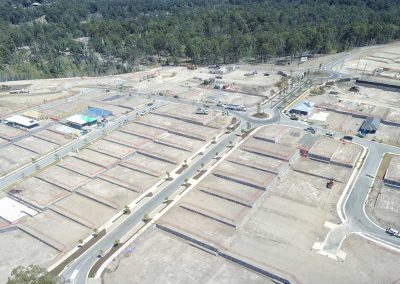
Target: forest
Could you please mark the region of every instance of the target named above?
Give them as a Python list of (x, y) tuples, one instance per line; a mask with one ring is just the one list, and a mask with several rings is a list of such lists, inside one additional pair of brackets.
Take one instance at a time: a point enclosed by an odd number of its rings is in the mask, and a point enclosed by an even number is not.
[(251, 60), (255, 62), (264, 62), (274, 57), (299, 55), (304, 52), (313, 53), (334, 53), (361, 46), (391, 42), (400, 38), (400, 0), (128, 0), (0, 0), (0, 80), (7, 80), (113, 74), (134, 71), (144, 65), (178, 64), (184, 60), (198, 64), (233, 63), (243, 60)]

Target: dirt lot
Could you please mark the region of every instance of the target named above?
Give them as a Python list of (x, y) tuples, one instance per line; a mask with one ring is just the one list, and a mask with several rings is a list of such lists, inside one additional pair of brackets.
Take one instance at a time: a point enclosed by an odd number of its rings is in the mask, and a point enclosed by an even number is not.
[[(240, 213), (236, 209), (221, 205), (215, 205), (215, 200), (224, 198), (224, 202), (236, 202), (234, 190), (218, 189), (224, 183), (213, 185), (206, 181), (208, 177), (196, 187), (203, 192), (202, 196), (209, 194), (209, 197), (196, 199), (195, 189), (187, 195), (173, 208), (166, 213), (158, 222), (160, 229), (168, 230), (199, 241), (209, 245), (224, 254), (230, 255), (243, 261), (247, 261), (269, 271), (288, 278), (292, 281), (302, 283), (376, 283), (380, 279), (384, 279), (386, 271), (368, 263), (375, 258), (365, 260), (361, 257), (356, 259), (351, 257), (343, 263), (324, 257), (312, 250), (313, 244), (324, 240), (329, 230), (324, 225), (326, 221), (336, 224), (340, 222), (336, 209), (336, 204), (352, 171), (351, 168), (319, 162), (305, 158), (300, 158), (291, 165), (297, 170), (290, 169), (266, 191), (249, 211), (243, 211), (241, 218), (235, 219)], [(349, 250), (350, 254), (362, 253), (364, 247), (356, 245)], [(332, 189), (326, 189), (326, 183), (333, 174), (335, 181)], [(387, 252), (379, 248), (374, 252), (378, 256), (380, 252), (386, 256)], [(213, 192), (206, 192), (209, 186), (213, 188)], [(197, 205), (192, 207), (186, 207), (187, 203)], [(242, 169), (239, 171), (247, 176), (247, 172)], [(260, 173), (260, 179), (267, 173)], [(220, 213), (217, 208), (225, 208)], [(374, 272), (370, 273), (372, 268)]]
[[(132, 252), (127, 250), (111, 263), (102, 278), (105, 283), (162, 283), (207, 283), (211, 284), (230, 283), (273, 283), (271, 280), (251, 271), (242, 268), (220, 257), (211, 254), (195, 247), (158, 229), (150, 230), (131, 246)], [(160, 251), (164, 251), (169, 253), (160, 253)]]
[(53, 185), (35, 177), (31, 177), (13, 186), (10, 192), (12, 195), (22, 200), (39, 208), (43, 209), (53, 203), (69, 194), (69, 192), (65, 190), (60, 187)]
[(57, 251), (31, 236), (20, 230), (16, 229), (8, 232), (0, 232), (0, 249), (1, 253), (0, 258), (0, 283), (6, 283), (8, 277), (13, 269), (20, 265), (25, 266), (32, 264), (40, 265), (45, 267), (53, 261), (57, 255)]
[[(386, 154), (383, 158), (374, 181), (374, 184), (370, 192), (366, 206), (366, 211), (369, 217), (375, 222), (381, 226), (385, 228), (391, 227), (396, 228), (400, 228), (400, 190), (396, 188), (391, 187), (384, 184), (383, 179), (387, 173), (387, 170), (393, 157), (398, 157), (390, 154)], [(394, 175), (398, 175), (398, 171), (394, 168), (395, 170)]]
[(101, 179), (97, 179), (88, 183), (76, 191), (79, 193), (116, 209), (122, 209), (124, 206), (129, 204), (139, 196), (139, 194), (133, 191), (128, 189), (106, 181)]
[[(328, 129), (337, 130), (352, 135), (356, 135), (365, 119), (359, 116), (365, 117), (369, 116), (382, 119), (376, 134), (368, 134), (366, 138), (398, 146), (399, 145), (400, 127), (395, 125), (400, 123), (400, 115), (398, 109), (400, 105), (399, 94), (398, 90), (367, 87), (360, 85), (356, 85), (353, 83), (339, 83), (332, 86), (326, 87), (323, 94), (315, 95), (311, 95), (307, 98), (316, 104), (312, 114), (307, 120), (313, 124), (322, 126)], [(355, 86), (357, 90), (350, 90)]]
[[(363, 74), (365, 69), (365, 75), (373, 76), (374, 79), (383, 79), (397, 81), (400, 79), (400, 51), (399, 53), (400, 43), (396, 41), (396, 43), (361, 50), (361, 52), (353, 52), (353, 56), (347, 59), (341, 64), (334, 69), (353, 75), (359, 75)], [(384, 68), (384, 71), (379, 74), (375, 73), (374, 77), (374, 71), (378, 68)]]

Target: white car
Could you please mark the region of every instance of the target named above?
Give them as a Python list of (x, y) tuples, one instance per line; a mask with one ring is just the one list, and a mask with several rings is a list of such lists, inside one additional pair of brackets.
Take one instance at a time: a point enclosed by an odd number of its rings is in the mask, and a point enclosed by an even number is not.
[(386, 233), (388, 233), (390, 235), (398, 237), (399, 236), (399, 232), (396, 230), (391, 228), (387, 228), (389, 229), (386, 229)]
[(326, 134), (326, 136), (331, 137), (335, 136), (334, 135), (334, 133), (329, 131), (327, 131)]

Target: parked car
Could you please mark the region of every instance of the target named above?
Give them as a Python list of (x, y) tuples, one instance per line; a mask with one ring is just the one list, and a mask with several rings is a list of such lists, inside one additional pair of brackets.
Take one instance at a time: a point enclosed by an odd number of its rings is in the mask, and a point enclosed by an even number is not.
[(324, 134), (329, 137), (334, 137), (334, 133), (330, 131), (328, 131)]
[(305, 127), (305, 131), (309, 132), (313, 134), (317, 133), (316, 132), (316, 129), (310, 126), (306, 128)]
[(352, 141), (353, 139), (353, 137), (348, 135), (344, 135), (346, 136), (343, 136), (343, 140)]

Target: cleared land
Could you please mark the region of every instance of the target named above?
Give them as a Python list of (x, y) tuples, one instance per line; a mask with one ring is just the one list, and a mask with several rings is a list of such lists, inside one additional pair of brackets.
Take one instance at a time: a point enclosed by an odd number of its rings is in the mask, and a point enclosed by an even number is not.
[[(336, 211), (336, 204), (352, 171), (349, 167), (326, 163), (302, 157), (294, 161), (294, 155), (291, 159), (293, 164), (279, 180), (275, 178), (269, 189), (262, 191), (253, 187), (263, 193), (258, 195), (255, 201), (245, 187), (234, 187), (214, 180), (221, 167), (227, 167), (229, 182), (242, 183), (232, 178), (238, 175), (225, 160), (207, 177), (203, 180), (173, 208), (166, 213), (157, 223), (159, 228), (187, 240), (196, 240), (221, 255), (228, 255), (237, 260), (253, 264), (260, 268), (300, 283), (336, 283), (341, 282), (360, 283), (359, 267), (364, 265), (362, 258), (346, 260), (346, 265), (322, 256), (311, 250), (314, 243), (324, 239), (328, 231), (324, 226), (324, 222), (340, 223)], [(362, 277), (362, 282), (375, 282), (386, 270), (372, 267), (364, 268), (366, 272)], [(247, 165), (235, 169), (246, 178), (254, 177), (249, 173), (251, 162)], [(261, 170), (254, 176), (261, 180), (271, 174)], [(261, 141), (265, 145), (273, 144), (276, 149), (288, 147), (287, 145)], [(333, 176), (335, 181), (332, 189), (326, 189), (327, 180)], [(250, 195), (236, 193), (235, 189), (246, 192)], [(252, 210), (244, 201), (254, 204)], [(374, 274), (369, 273), (370, 269), (376, 269)], [(259, 139), (249, 138), (250, 141)], [(291, 145), (298, 143), (293, 141)]]
[(49, 265), (59, 252), (40, 241), (20, 230), (16, 229), (14, 230), (0, 232), (0, 249), (1, 253), (0, 262), (0, 283), (6, 283), (12, 269), (18, 266), (27, 266), (31, 264), (35, 264), (43, 266)]
[(359, 130), (366, 117), (374, 117), (382, 120), (376, 133), (367, 134), (367, 138), (381, 142), (394, 145), (399, 145), (400, 129), (400, 114), (398, 110), (400, 105), (398, 89), (393, 89), (365, 86), (353, 83), (337, 83), (330, 86), (325, 86), (320, 94), (311, 94), (307, 99), (315, 103), (316, 107), (314, 108), (313, 113), (307, 120), (314, 124), (325, 127), (328, 129), (337, 130), (348, 134), (355, 135)]
[(62, 188), (46, 182), (40, 179), (33, 177), (31, 177), (13, 186), (13, 187), (9, 193), (18, 198), (28, 203), (41, 209), (43, 209), (62, 198), (66, 197), (70, 193), (66, 190), (62, 189)]
[(399, 182), (398, 176), (399, 156), (396, 155), (386, 154), (383, 158), (374, 181), (373, 187), (370, 192), (366, 206), (366, 211), (369, 217), (373, 219), (376, 223), (385, 228), (393, 227), (395, 229), (400, 227), (400, 189), (392, 186), (392, 184), (397, 185)]
[[(242, 268), (220, 257), (215, 256), (207, 252), (190, 245), (189, 244), (162, 231), (156, 229), (148, 232), (144, 235), (136, 242), (132, 252), (125, 251), (108, 267), (109, 271), (102, 276), (105, 283), (160, 283), (225, 283), (273, 283), (271, 280), (251, 271)], [(169, 253), (160, 253), (160, 251), (166, 251)]]

